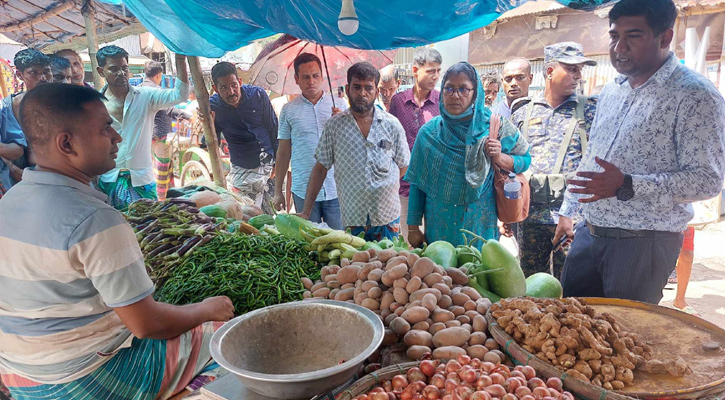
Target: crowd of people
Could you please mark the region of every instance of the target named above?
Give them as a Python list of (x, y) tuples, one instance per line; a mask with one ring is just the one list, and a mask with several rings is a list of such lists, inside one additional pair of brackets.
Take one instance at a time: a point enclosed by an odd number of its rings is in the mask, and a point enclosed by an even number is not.
[[(725, 175), (725, 101), (710, 80), (681, 65), (670, 49), (677, 10), (672, 0), (621, 0), (609, 11), (610, 60), (620, 75), (595, 98), (577, 93), (583, 69), (594, 64), (576, 42), (555, 43), (543, 48), (545, 88), (540, 96), (529, 95), (533, 74), (529, 61), (518, 57), (506, 63), (500, 76), (480, 76), (472, 65), (461, 61), (442, 72), (442, 55), (430, 47), (417, 51), (413, 62), (414, 87), (397, 94), (399, 81), (392, 67), (380, 71), (365, 61), (349, 67), (342, 105), (337, 93), (324, 93), (322, 63), (314, 54), (300, 54), (294, 62), (294, 76), (302, 94), (285, 103), (278, 117), (265, 89), (242, 83), (233, 64), (220, 61), (212, 70), (211, 121), (218, 135), (228, 142), (231, 165), (227, 186), (265, 207), (286, 208), (285, 179), (291, 169), (291, 193), (298, 215), (375, 240), (403, 235), (413, 247), (443, 239), (457, 245), (465, 228), (491, 240), (511, 233), (520, 245), (521, 265), (527, 274), (546, 270), (561, 278), (565, 296), (615, 297), (657, 303), (683, 248), (683, 232), (694, 215), (690, 203), (719, 195)], [(97, 51), (98, 71), (108, 84), (99, 90), (85, 86), (81, 58), (69, 49), (49, 57), (33, 49), (19, 52), (14, 64), (28, 91), (4, 99), (0, 113), (0, 255), (0, 374), (16, 399), (63, 398), (85, 399), (112, 392), (113, 398), (167, 398), (214, 376), (217, 367), (209, 357), (209, 339), (220, 323), (234, 316), (230, 299), (220, 297), (181, 307), (156, 302), (135, 234), (119, 212), (135, 200), (164, 198), (170, 180), (166, 139), (170, 119), (180, 115), (169, 108), (189, 98), (189, 84), (183, 56), (177, 56), (177, 78), (172, 89), (159, 89), (159, 65), (148, 64), (145, 83), (137, 88), (129, 84), (128, 52), (115, 45)], [(528, 218), (516, 224), (499, 224), (492, 176), (495, 170), (527, 174), (531, 194)], [(572, 242), (568, 254), (551, 252), (562, 242)], [(497, 135), (491, 135), (491, 125), (501, 126)], [(495, 101), (501, 88), (506, 98)]]

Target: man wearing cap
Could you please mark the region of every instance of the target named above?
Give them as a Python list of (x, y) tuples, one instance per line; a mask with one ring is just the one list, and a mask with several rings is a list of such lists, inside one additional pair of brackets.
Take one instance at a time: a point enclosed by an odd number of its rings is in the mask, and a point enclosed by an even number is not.
[[(534, 97), (527, 105), (516, 110), (512, 116), (512, 120), (529, 142), (532, 161), (530, 169), (531, 205), (529, 217), (519, 225), (516, 234), (520, 248), (521, 266), (527, 276), (537, 272), (550, 271), (550, 255), (553, 249), (552, 241), (558, 220), (558, 211), (562, 203), (566, 182), (566, 175), (576, 171), (586, 146), (589, 132), (596, 110), (596, 99), (576, 94), (582, 75), (582, 69), (585, 65), (594, 66), (596, 62), (584, 57), (581, 45), (572, 41), (545, 46), (545, 88), (544, 93)], [(559, 277), (566, 256), (560, 250), (553, 257), (553, 273)]]

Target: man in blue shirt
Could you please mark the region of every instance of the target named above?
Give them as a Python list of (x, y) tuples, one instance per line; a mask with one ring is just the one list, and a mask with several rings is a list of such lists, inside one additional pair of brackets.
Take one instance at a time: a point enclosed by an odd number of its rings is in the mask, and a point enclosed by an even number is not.
[(226, 179), (230, 190), (247, 196), (253, 200), (267, 212), (271, 212), (270, 204), (274, 190), (274, 184), (270, 177), (272, 173), (278, 144), (277, 139), (278, 121), (267, 93), (261, 88), (250, 85), (243, 85), (234, 65), (228, 62), (220, 62), (213, 67), (211, 73), (215, 93), (210, 99), (210, 104), (214, 126), (218, 135), (223, 134), (227, 142), (231, 161), (231, 170)]
[[(19, 123), (19, 105), (26, 92), (41, 84), (51, 82), (53, 78), (50, 58), (36, 49), (25, 49), (18, 52), (13, 59), (17, 72), (17, 76), (25, 85), (26, 91), (14, 94), (3, 99), (0, 114), (0, 141), (1, 145), (0, 150), (0, 196), (12, 186), (21, 180), (23, 169), (32, 165), (30, 153), (28, 149), (26, 140)], [(16, 146), (20, 146), (22, 150), (18, 155)]]

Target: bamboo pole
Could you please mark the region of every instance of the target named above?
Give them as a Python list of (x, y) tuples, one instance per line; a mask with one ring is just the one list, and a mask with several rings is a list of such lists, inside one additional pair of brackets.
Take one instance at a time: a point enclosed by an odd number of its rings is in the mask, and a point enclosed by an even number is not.
[(18, 23), (0, 26), (0, 32), (8, 32), (25, 29), (31, 27), (35, 24), (42, 23), (62, 13), (71, 9), (75, 6), (75, 2), (72, 0), (68, 0), (53, 8), (35, 16), (34, 18), (26, 19)]
[(87, 41), (92, 73), (93, 76), (94, 88), (99, 91), (103, 85), (103, 81), (98, 71), (98, 63), (96, 58), (96, 54), (98, 50), (98, 42), (96, 33), (95, 16), (95, 10), (91, 0), (84, 0), (81, 10), (84, 17)]
[(198, 56), (188, 56), (187, 58), (191, 74), (194, 84), (194, 88), (198, 103), (198, 110), (202, 117), (202, 125), (207, 148), (210, 157), (214, 182), (217, 186), (226, 187), (225, 182), (217, 137), (211, 118), (209, 98), (209, 93), (206, 87)]

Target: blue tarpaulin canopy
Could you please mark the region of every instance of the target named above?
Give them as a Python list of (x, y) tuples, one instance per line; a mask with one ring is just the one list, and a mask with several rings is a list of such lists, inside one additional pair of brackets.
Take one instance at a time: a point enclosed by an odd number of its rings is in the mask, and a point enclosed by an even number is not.
[[(354, 4), (359, 21), (358, 32), (350, 36), (343, 35), (338, 29), (337, 22), (342, 4), (342, 0), (122, 0), (146, 28), (174, 52), (189, 55), (215, 58), (246, 45), (255, 40), (279, 33), (287, 33), (301, 39), (327, 45), (379, 50), (422, 45), (452, 38), (487, 25), (503, 13), (529, 0), (357, 0)], [(615, 0), (556, 0), (565, 5), (577, 9), (591, 10)], [(104, 0), (114, 2), (119, 0)]]

